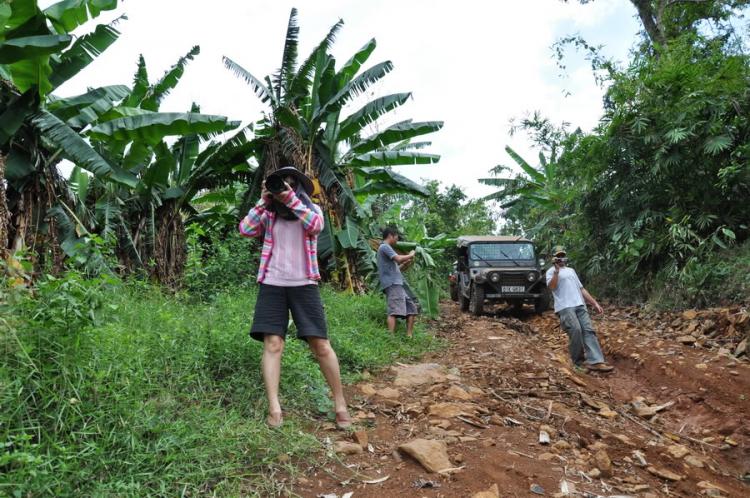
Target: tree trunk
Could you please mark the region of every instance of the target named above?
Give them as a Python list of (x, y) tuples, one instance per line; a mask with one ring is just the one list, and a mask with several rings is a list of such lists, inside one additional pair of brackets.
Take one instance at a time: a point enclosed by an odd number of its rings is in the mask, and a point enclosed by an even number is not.
[(9, 214), (7, 203), (5, 184), (5, 176), (4, 178), (6, 157), (0, 153), (0, 258), (5, 259), (8, 246)]
[(646, 31), (653, 44), (664, 47), (665, 43), (665, 38), (661, 28), (658, 24), (656, 14), (653, 9), (652, 0), (631, 0), (636, 9)]

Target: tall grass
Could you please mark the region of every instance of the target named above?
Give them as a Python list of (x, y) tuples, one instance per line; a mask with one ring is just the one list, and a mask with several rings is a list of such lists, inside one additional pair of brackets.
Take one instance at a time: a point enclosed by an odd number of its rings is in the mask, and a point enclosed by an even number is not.
[[(262, 344), (248, 338), (256, 289), (221, 294), (209, 303), (194, 304), (192, 300), (169, 297), (145, 283), (110, 284), (72, 274), (62, 279), (45, 279), (39, 286), (35, 298), (24, 299), (11, 310), (6, 324), (0, 323), (1, 340), (0, 392), (0, 494), (20, 496), (145, 496), (150, 495), (175, 496), (202, 493), (220, 496), (271, 494), (274, 474), (321, 447), (316, 439), (300, 429), (303, 424), (325, 420), (331, 407), (326, 384), (305, 342), (288, 339), (282, 367), (282, 403), (286, 411), (295, 414), (279, 431), (265, 427), (265, 396), (260, 370)], [(322, 290), (333, 345), (338, 354), (345, 377), (351, 380), (364, 368), (373, 369), (438, 346), (419, 326), (412, 342), (388, 334), (385, 327), (385, 305), (380, 295), (352, 296)]]

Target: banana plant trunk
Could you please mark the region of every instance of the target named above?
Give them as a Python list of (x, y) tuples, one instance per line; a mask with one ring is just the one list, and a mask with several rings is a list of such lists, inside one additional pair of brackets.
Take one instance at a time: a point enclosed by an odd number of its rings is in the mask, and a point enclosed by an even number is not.
[(6, 156), (0, 154), (0, 258), (6, 259), (6, 252), (8, 248), (9, 213), (8, 209), (5, 185), (5, 168)]

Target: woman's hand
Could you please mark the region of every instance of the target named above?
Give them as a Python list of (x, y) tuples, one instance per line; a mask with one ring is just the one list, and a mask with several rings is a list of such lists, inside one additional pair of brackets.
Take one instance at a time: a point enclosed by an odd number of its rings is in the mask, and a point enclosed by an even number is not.
[(267, 190), (265, 181), (264, 180), (262, 184), (262, 188), (261, 197), (264, 198), (269, 199), (269, 200), (273, 198), (273, 195)]
[(292, 190), (288, 183), (284, 182), (285, 188), (285, 190), (277, 194), (273, 194), (273, 198), (280, 202), (283, 202), (284, 200)]

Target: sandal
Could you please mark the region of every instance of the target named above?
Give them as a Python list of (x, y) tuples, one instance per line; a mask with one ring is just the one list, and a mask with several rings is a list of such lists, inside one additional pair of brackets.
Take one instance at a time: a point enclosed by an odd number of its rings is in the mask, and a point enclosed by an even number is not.
[(343, 410), (345, 411), (336, 412), (335, 419), (336, 417), (336, 423), (339, 429), (347, 429), (351, 427), (351, 419), (349, 414), (347, 410)]
[(283, 419), (283, 412), (271, 412), (266, 422), (269, 426), (275, 428), (281, 426)]

